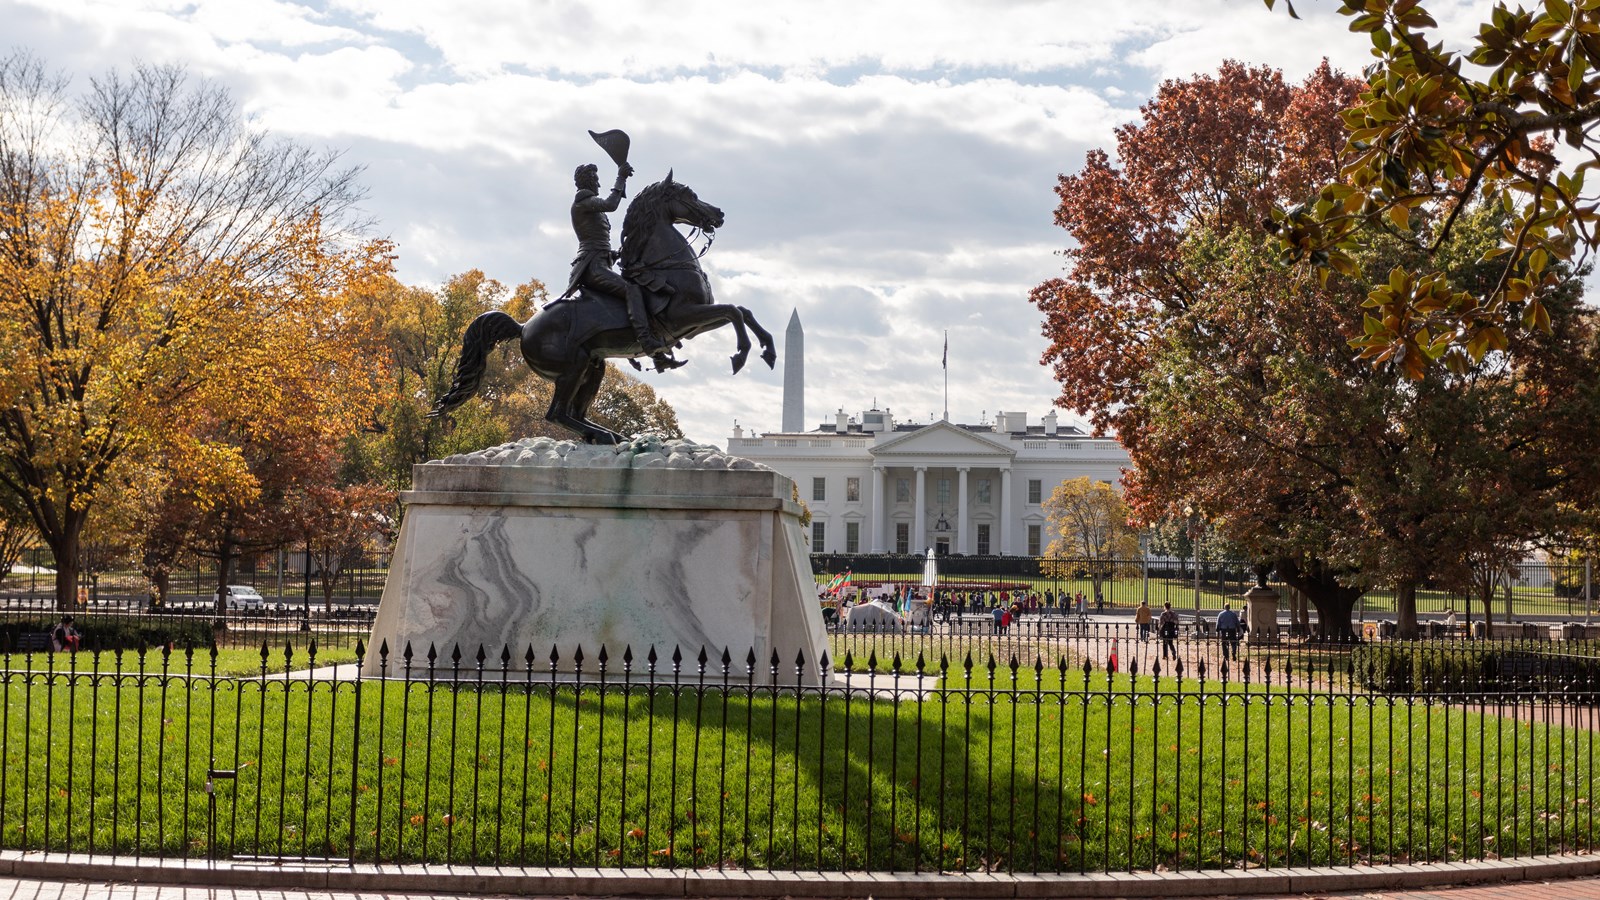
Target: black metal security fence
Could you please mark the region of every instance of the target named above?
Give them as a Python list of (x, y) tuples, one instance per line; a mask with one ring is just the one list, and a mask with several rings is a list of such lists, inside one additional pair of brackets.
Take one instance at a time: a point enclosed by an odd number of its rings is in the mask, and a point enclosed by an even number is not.
[[(1244, 628), (1230, 636), (1217, 632), (1212, 616), (1199, 620), (1187, 615), (1169, 636), (1152, 624), (1144, 630), (1124, 617), (1115, 620), (1026, 614), (1004, 627), (989, 616), (932, 616), (925, 624), (852, 627), (849, 622), (831, 624), (828, 629), (830, 651), (837, 669), (848, 656), (855, 671), (864, 671), (869, 659), (976, 659), (1018, 660), (1025, 667), (1040, 659), (1048, 668), (1064, 657), (1074, 668), (1086, 662), (1098, 670), (1220, 680), (1226, 671), (1236, 681), (1245, 665), (1256, 671), (1258, 680), (1274, 680), (1296, 689), (1383, 690), (1451, 684), (1453, 689), (1562, 690), (1570, 677), (1586, 677), (1589, 665), (1600, 668), (1600, 626), (1533, 624), (1497, 629), (1498, 637), (1486, 639), (1465, 628), (1431, 621), (1421, 632), (1431, 637), (1400, 641), (1391, 634), (1340, 641), (1289, 638), (1266, 642)], [(1545, 678), (1549, 688), (1529, 685), (1530, 677)], [(1550, 660), (1567, 659), (1558, 669)]]
[(0, 713), (0, 847), (150, 856), (285, 857), (360, 861), (844, 870), (1052, 872), (1409, 863), (1591, 851), (1594, 847), (1596, 683), (1575, 676), (1560, 690), (1453, 691), (1447, 683), (1401, 695), (1302, 690), (1245, 666), (1232, 680), (1104, 673), (1064, 660), (882, 660), (845, 680), (831, 678), (833, 662), (699, 656), (541, 654), (521, 652), (380, 655), (384, 680), (263, 672), (251, 677), (215, 677), (215, 656), (186, 652), (5, 656)]
[[(281, 614), (273, 611), (228, 614), (219, 629), (215, 615), (92, 610), (74, 615), (73, 628), (81, 634), (81, 647), (86, 650), (136, 650), (166, 646), (206, 648), (212, 646), (227, 649), (258, 649), (265, 643), (280, 649), (288, 641), (304, 649), (312, 640), (325, 649), (338, 648), (350, 649), (371, 633), (373, 617), (369, 615), (303, 617), (299, 614)], [(31, 637), (37, 648), (48, 647), (49, 634), (61, 617), (56, 613), (0, 609), (0, 649), (18, 649), (28, 646)]]

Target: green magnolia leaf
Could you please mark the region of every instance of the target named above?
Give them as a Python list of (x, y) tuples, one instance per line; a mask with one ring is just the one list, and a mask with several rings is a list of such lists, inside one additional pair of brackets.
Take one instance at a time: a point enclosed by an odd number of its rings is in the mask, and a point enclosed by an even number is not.
[(1531, 43), (1545, 41), (1560, 31), (1565, 27), (1565, 22), (1547, 18), (1542, 18), (1530, 28), (1525, 36), (1525, 40)]

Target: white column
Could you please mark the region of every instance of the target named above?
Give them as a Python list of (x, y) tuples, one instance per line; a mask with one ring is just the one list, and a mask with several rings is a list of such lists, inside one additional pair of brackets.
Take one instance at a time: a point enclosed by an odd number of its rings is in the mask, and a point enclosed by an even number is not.
[(968, 498), (968, 467), (958, 467), (957, 509), (956, 528), (956, 552), (966, 555), (970, 553), (968, 543), (969, 539)]
[(924, 553), (926, 548), (926, 498), (925, 494), (926, 466), (916, 466), (915, 471), (915, 499), (913, 528), (913, 543), (910, 549), (912, 553)]
[(884, 481), (885, 473), (882, 467), (874, 466), (872, 470), (872, 479), (871, 501), (869, 509), (869, 526), (870, 532), (868, 544), (871, 553), (884, 553)]
[(1009, 468), (1001, 468), (1000, 495), (999, 530), (999, 554), (1008, 555), (1012, 554), (1011, 541), (1012, 500), (1011, 495), (1011, 472)]

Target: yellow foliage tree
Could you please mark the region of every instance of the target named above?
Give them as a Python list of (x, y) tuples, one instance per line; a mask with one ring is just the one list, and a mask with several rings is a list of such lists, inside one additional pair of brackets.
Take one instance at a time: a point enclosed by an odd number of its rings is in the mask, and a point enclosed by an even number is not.
[(249, 424), (271, 419), (262, 410), (315, 411), (333, 427), (367, 402), (363, 392), (349, 389), (362, 367), (342, 299), (389, 267), (386, 243), (360, 240), (349, 215), (360, 195), (354, 171), (341, 168), (337, 157), (271, 138), (246, 124), (224, 90), (167, 67), (144, 67), (98, 79), (77, 99), (35, 57), (19, 54), (0, 58), (0, 490), (17, 497), (56, 559), (58, 606), (71, 605), (84, 528), (101, 494), (127, 468), (159, 463), (196, 490), (200, 507), (255, 488), (237, 443), (185, 425), (197, 417)]
[(1057, 574), (1085, 572), (1090, 576), (1098, 594), (1103, 580), (1117, 576), (1117, 566), (1133, 568), (1131, 563), (1139, 554), (1139, 531), (1129, 523), (1130, 512), (1121, 495), (1113, 486), (1084, 477), (1061, 482), (1052, 492), (1044, 506), (1049, 522), (1050, 541), (1046, 551)]

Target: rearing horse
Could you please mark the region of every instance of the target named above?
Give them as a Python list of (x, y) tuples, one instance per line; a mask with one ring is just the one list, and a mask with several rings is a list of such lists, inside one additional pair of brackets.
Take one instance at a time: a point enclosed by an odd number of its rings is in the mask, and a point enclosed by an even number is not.
[[(467, 328), (452, 387), (437, 401), (428, 416), (440, 416), (471, 398), (479, 388), (488, 352), (499, 343), (520, 337), (521, 353), (531, 369), (554, 383), (553, 399), (544, 419), (577, 432), (586, 443), (616, 444), (627, 438), (589, 420), (586, 415), (600, 388), (607, 359), (646, 357), (627, 318), (623, 299), (584, 290), (574, 299), (553, 301), (521, 324), (501, 311), (482, 313)], [(735, 328), (737, 349), (732, 358), (733, 373), (742, 370), (752, 345), (745, 327), (755, 332), (763, 351), (760, 358), (772, 367), (777, 359), (772, 337), (745, 307), (716, 303), (695, 251), (674, 225), (687, 224), (710, 235), (723, 224), (723, 211), (699, 199), (690, 187), (674, 181), (670, 170), (665, 180), (642, 190), (629, 206), (622, 229), (621, 267), (626, 277), (644, 287), (653, 328), (672, 344), (729, 324)]]

